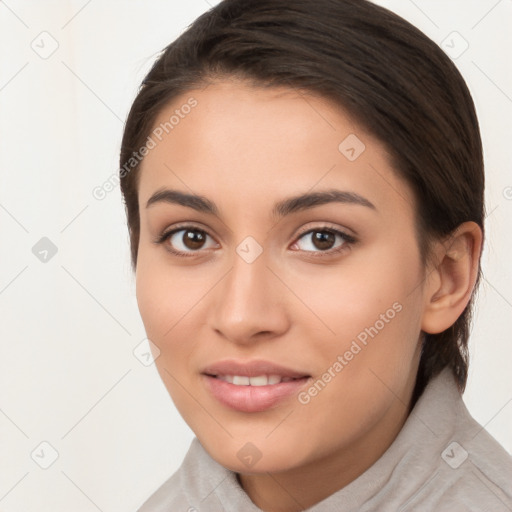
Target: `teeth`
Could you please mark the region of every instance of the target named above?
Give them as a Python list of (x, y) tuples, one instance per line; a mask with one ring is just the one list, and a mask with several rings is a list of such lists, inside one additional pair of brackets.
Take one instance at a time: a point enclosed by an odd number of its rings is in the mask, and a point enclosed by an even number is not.
[(268, 384), (271, 385), (276, 384), (281, 382), (281, 377), (278, 375), (269, 375), (268, 378)]
[(281, 382), (288, 382), (294, 379), (287, 377), (282, 377), (278, 375), (264, 375), (252, 377), (232, 375), (218, 375), (217, 377), (219, 379), (235, 385), (248, 386), (248, 385), (255, 386), (275, 385)]
[(246, 376), (233, 376), (233, 381), (232, 383), (236, 385), (243, 385), (245, 386), (250, 385), (250, 378)]

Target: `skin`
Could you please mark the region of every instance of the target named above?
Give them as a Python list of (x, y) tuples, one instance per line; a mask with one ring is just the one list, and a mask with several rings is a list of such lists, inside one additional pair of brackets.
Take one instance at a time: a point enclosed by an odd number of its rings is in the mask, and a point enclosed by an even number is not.
[[(139, 188), (141, 228), (136, 275), (137, 300), (147, 336), (161, 350), (155, 365), (177, 408), (212, 458), (238, 474), (239, 482), (256, 505), (268, 512), (294, 512), (313, 505), (357, 478), (386, 451), (406, 421), (419, 362), (420, 332), (441, 332), (454, 323), (469, 301), (476, 278), (481, 247), (481, 231), (474, 222), (464, 223), (448, 242), (440, 241), (434, 248), (434, 266), (422, 268), (414, 227), (415, 200), (411, 188), (393, 172), (384, 145), (362, 129), (336, 104), (310, 94), (304, 96), (291, 89), (261, 89), (228, 78), (180, 96), (162, 110), (154, 126), (166, 121), (192, 95), (199, 103), (142, 161)], [(313, 376), (305, 389), (324, 374), (364, 329), (374, 325), (397, 302), (403, 307), (322, 390), (305, 405), (294, 396), (268, 410), (256, 413), (237, 412), (219, 403), (205, 388), (200, 373), (205, 365), (227, 358), (269, 360)], [(293, 195), (334, 188), (358, 193), (373, 203), (376, 210), (356, 204), (328, 203), (277, 219), (271, 217), (273, 203)], [(163, 187), (203, 195), (218, 206), (220, 218), (176, 204), (157, 202), (146, 208), (147, 199)], [(355, 237), (355, 244), (345, 244), (343, 251), (328, 256), (329, 246), (315, 245), (309, 228), (324, 233), (325, 224)], [(162, 232), (184, 222), (207, 233), (203, 245), (187, 245), (182, 232), (160, 245), (153, 242)], [(351, 133), (365, 143), (365, 150), (351, 163), (337, 147)], [(250, 264), (236, 253), (236, 248), (248, 235), (254, 238), (264, 252)], [(249, 441), (262, 457), (250, 468), (236, 454)], [(168, 251), (172, 246), (193, 256), (179, 258)], [(331, 252), (345, 242), (336, 234)]]

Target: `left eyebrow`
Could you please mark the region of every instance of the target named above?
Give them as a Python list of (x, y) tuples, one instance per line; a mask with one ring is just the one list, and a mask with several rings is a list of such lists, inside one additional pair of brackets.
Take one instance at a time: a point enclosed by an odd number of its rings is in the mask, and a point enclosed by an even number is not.
[(329, 190), (303, 194), (285, 199), (276, 203), (272, 211), (273, 217), (279, 218), (290, 214), (308, 209), (325, 204), (335, 202), (358, 205), (370, 208), (377, 211), (377, 209), (374, 204), (362, 196), (354, 192), (333, 189)]
[[(272, 210), (272, 217), (279, 218), (301, 211), (313, 208), (317, 206), (334, 202), (364, 206), (377, 211), (377, 209), (374, 204), (362, 196), (354, 192), (333, 189), (329, 190), (302, 194), (281, 200), (275, 204)], [(220, 218), (219, 210), (216, 204), (203, 196), (191, 194), (176, 190), (168, 189), (163, 189), (156, 192), (147, 201), (146, 208), (156, 203), (161, 202), (173, 204), (177, 204), (188, 207), (200, 212), (210, 214)]]

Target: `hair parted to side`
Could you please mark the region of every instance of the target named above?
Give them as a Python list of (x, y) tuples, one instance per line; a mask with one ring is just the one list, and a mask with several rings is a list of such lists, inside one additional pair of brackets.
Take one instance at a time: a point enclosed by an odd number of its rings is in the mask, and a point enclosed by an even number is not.
[[(140, 228), (138, 193), (139, 161), (134, 162), (133, 155), (145, 144), (159, 111), (176, 97), (220, 79), (238, 78), (258, 87), (286, 87), (321, 96), (336, 102), (363, 128), (378, 138), (390, 153), (396, 173), (412, 187), (416, 200), (416, 230), (423, 266), (430, 262), (432, 240), (450, 236), (462, 222), (475, 221), (484, 232), (484, 173), (482, 144), (474, 105), (466, 83), (454, 64), (437, 45), (418, 29), (397, 15), (366, 0), (225, 0), (200, 16), (174, 41), (164, 49), (145, 78), (133, 103), (125, 125), (120, 156), (121, 188), (125, 204), (130, 235), (132, 266), (136, 270)], [(462, 392), (465, 388), (468, 372), (468, 342), (474, 297), (482, 274), (480, 265), (475, 287), (469, 303), (458, 319), (450, 328), (439, 334), (425, 333), (413, 401), (420, 396), (429, 380), (449, 365)], [(130, 172), (125, 171), (130, 160)]]

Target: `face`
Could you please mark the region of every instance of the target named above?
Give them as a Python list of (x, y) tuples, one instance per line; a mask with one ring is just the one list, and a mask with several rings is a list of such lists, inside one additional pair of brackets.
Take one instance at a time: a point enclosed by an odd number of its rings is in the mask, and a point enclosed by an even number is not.
[(340, 107), (324, 99), (286, 89), (262, 89), (228, 79), (185, 94), (162, 110), (155, 124), (155, 130), (177, 113), (172, 128), (153, 138), (156, 143), (143, 160), (138, 191), (141, 224), (136, 275), (137, 300), (148, 337), (160, 351), (155, 365), (181, 415), (213, 458), (226, 467), (241, 473), (294, 470), (355, 449), (370, 438), (377, 442), (405, 412), (417, 371), (422, 313), (425, 301), (422, 284), (424, 275), (414, 229), (414, 197), (408, 185), (394, 173), (383, 145), (353, 122)]

